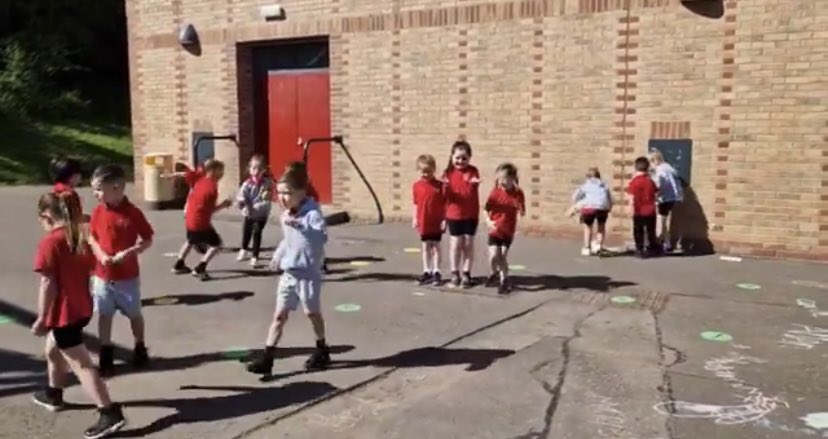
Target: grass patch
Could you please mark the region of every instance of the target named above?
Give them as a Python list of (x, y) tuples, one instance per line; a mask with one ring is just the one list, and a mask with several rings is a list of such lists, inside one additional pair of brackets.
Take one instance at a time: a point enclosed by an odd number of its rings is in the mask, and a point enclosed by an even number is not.
[(0, 117), (0, 184), (38, 184), (50, 182), (48, 166), (51, 159), (59, 155), (72, 156), (82, 161), (86, 172), (90, 172), (99, 164), (110, 163), (122, 165), (128, 173), (132, 175), (132, 144), (128, 126), (100, 118), (81, 121), (75, 120), (26, 122)]

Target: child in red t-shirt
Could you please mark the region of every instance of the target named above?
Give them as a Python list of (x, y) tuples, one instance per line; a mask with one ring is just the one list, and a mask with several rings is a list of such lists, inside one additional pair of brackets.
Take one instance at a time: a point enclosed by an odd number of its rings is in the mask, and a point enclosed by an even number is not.
[[(637, 255), (642, 258), (658, 253), (658, 242), (656, 238), (656, 205), (658, 189), (655, 183), (649, 175), (649, 160), (645, 157), (640, 157), (635, 160), (635, 173), (627, 188), (628, 204), (633, 216), (633, 232)], [(645, 248), (645, 234), (647, 240)]]
[(440, 271), (441, 253), (441, 248), (440, 244), (442, 235), (445, 230), (445, 200), (442, 182), (435, 178), (436, 162), (434, 157), (430, 155), (420, 155), (417, 159), (417, 168), (421, 176), (412, 186), (413, 201), (412, 226), (419, 233), (422, 243), (423, 274), (417, 279), (420, 285), (431, 283), (436, 286), (441, 285), (442, 279)]
[[(211, 259), (219, 252), (222, 245), (222, 241), (212, 224), (212, 217), (216, 212), (233, 205), (233, 199), (226, 199), (218, 203), (218, 182), (224, 177), (224, 163), (217, 160), (209, 160), (204, 164), (202, 177), (196, 180), (188, 196), (185, 212), (185, 222), (187, 237), (187, 241), (183, 244), (173, 269), (173, 273), (180, 274), (191, 273), (203, 281), (210, 280), (205, 268)], [(206, 246), (207, 250), (198, 265), (192, 270), (184, 264), (189, 251), (195, 246)]]
[(125, 195), (126, 177), (123, 169), (116, 165), (105, 165), (96, 169), (92, 177), (92, 188), (100, 203), (94, 210), (91, 217), (89, 242), (97, 260), (92, 280), (92, 291), (99, 320), (98, 324), (100, 344), (99, 369), (105, 376), (114, 372), (114, 351), (111, 341), (111, 331), (114, 314), (118, 311), (129, 319), (135, 343), (132, 361), (133, 367), (142, 368), (148, 364), (149, 358), (144, 338), (145, 328), (141, 307), (140, 276), (138, 256), (152, 245), (153, 230), (142, 212)]
[(487, 213), (487, 222), (489, 230), (488, 244), (489, 248), (489, 258), (492, 272), (487, 281), (487, 286), (498, 285), (498, 294), (507, 294), (510, 290), (508, 279), (509, 268), (507, 256), (516, 231), (518, 216), (525, 216), (525, 199), (524, 194), (518, 186), (518, 174), (517, 169), (512, 163), (505, 163), (498, 166), (495, 186), (488, 197), (484, 209)]
[(126, 422), (120, 406), (112, 402), (107, 388), (83, 343), (83, 329), (90, 321), (93, 311), (93, 303), (89, 291), (89, 276), (94, 266), (94, 258), (83, 233), (79, 215), (80, 207), (69, 192), (43, 194), (38, 203), (38, 212), (40, 221), (47, 234), (38, 245), (34, 262), (34, 271), (40, 274), (40, 283), (38, 303), (38, 316), (31, 329), (36, 336), (46, 336), (46, 355), (48, 366), (48, 387), (32, 395), (34, 402), (54, 412), (64, 406), (63, 390), (68, 383), (67, 376), (70, 371), (74, 372), (88, 396), (92, 398), (98, 408), (99, 420), (84, 432), (85, 438), (101, 438), (120, 430)]
[(89, 216), (82, 213), (82, 206), (80, 198), (75, 189), (82, 182), (82, 166), (80, 162), (71, 158), (54, 158), (50, 164), (51, 172), (54, 184), (52, 192), (59, 194), (65, 192), (69, 193), (75, 203), (78, 207), (83, 222), (89, 222)]
[[(479, 222), (480, 207), (479, 192), (480, 174), (476, 167), (472, 166), (470, 162), (472, 151), (470, 144), (462, 139), (453, 144), (448, 165), (443, 175), (445, 186), (446, 210), (446, 222), (450, 237), (450, 265), (452, 273), (451, 286), (468, 288), (472, 286), (471, 272), (473, 263), (474, 249), (474, 240)], [(462, 268), (462, 278), (460, 272)]]

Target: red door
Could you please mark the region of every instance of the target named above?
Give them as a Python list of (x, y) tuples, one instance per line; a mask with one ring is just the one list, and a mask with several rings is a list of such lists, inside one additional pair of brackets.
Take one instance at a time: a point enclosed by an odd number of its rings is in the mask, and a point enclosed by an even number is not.
[[(297, 144), (297, 140), (331, 136), (329, 74), (325, 68), (321, 70), (301, 70), (271, 71), (268, 75), (268, 110), (269, 118), (268, 147), (270, 167), (275, 175), (280, 175), (286, 165), (292, 161), (302, 160), (302, 146)], [(329, 143), (312, 143), (308, 157), (308, 168), (311, 180), (319, 193), (321, 203), (331, 203), (332, 197), (331, 149)]]

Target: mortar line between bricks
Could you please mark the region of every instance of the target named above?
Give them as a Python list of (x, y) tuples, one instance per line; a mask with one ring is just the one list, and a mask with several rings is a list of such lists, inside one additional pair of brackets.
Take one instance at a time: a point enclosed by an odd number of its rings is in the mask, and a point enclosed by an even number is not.
[[(322, 403), (332, 400), (337, 397), (352, 393), (382, 379), (386, 378), (402, 368), (398, 366), (394, 366), (376, 375), (345, 388), (322, 396), (274, 418), (263, 422), (230, 438), (231, 439), (242, 439), (248, 437), (252, 434), (277, 424), (279, 422), (299, 414)], [(555, 299), (551, 298), (524, 310), (500, 319), (454, 338), (436, 347), (439, 348), (445, 348), (464, 340), (479, 334), (487, 330), (527, 315), (539, 309), (552, 302)]]

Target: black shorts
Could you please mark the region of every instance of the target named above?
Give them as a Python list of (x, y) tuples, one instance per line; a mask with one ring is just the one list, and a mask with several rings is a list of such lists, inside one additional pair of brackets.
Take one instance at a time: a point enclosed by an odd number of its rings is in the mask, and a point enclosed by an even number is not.
[(582, 213), (580, 217), (580, 222), (588, 226), (592, 226), (597, 219), (598, 225), (604, 225), (607, 221), (609, 212), (605, 210), (596, 210), (586, 213)]
[(446, 220), (447, 226), (450, 236), (474, 236), (476, 233), (478, 227), (479, 219), (466, 219), (462, 220)]
[(63, 327), (52, 328), (51, 331), (57, 347), (62, 350), (73, 348), (82, 344), (83, 342), (83, 330), (90, 323), (91, 318), (86, 318)]
[(421, 241), (424, 242), (440, 242), (442, 237), (442, 233), (438, 233), (440, 234), (433, 234), (421, 235)]
[(198, 231), (187, 231), (186, 234), (187, 242), (196, 247), (222, 247), (222, 240), (214, 228), (210, 227), (210, 229)]
[(510, 248), (511, 245), (513, 241), (512, 237), (508, 239), (500, 238), (495, 236), (489, 235), (488, 240), (488, 246), (501, 247)]
[(663, 216), (665, 216), (669, 215), (675, 206), (676, 202), (663, 202), (657, 204), (658, 215)]

